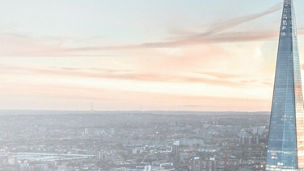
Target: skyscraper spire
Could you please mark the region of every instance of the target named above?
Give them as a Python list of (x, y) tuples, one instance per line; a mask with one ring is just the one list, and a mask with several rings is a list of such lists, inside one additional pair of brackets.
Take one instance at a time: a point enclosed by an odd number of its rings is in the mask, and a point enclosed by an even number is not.
[(304, 169), (304, 125), (303, 101), (301, 77), (300, 65), (298, 51), (296, 25), (292, 0), (284, 0), (283, 11), (281, 25), (278, 51), (276, 67), (275, 81), (273, 95), (269, 132), (267, 156), (267, 162), (266, 169), (267, 171), (290, 170)]

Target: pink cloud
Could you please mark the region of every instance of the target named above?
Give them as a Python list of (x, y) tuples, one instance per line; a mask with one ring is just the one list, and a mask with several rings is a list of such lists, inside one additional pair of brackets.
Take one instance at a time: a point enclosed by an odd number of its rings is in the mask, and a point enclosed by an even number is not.
[[(17, 57), (32, 56), (30, 57), (41, 56), (55, 57), (60, 56), (66, 57), (81, 56), (111, 56), (114, 54), (101, 54), (97, 51), (112, 51), (153, 48), (168, 48), (192, 45), (225, 42), (240, 42), (262, 40), (275, 37), (278, 34), (274, 31), (244, 32), (223, 32), (228, 29), (254, 20), (276, 12), (281, 8), (281, 2), (268, 9), (259, 13), (253, 14), (246, 16), (235, 18), (220, 22), (210, 27), (207, 31), (199, 33), (188, 33), (182, 37), (178, 36), (173, 40), (166, 40), (155, 42), (146, 42), (138, 44), (132, 44), (108, 46), (79, 46), (81, 47), (64, 46), (65, 39), (72, 39), (70, 38), (49, 38), (35, 38), (28, 35), (4, 33), (0, 34), (0, 42), (3, 46), (0, 47), (0, 56), (5, 57), (13, 56)], [(88, 41), (86, 39), (77, 39), (78, 42)]]
[(253, 84), (258, 85), (260, 81), (256, 80), (252, 80), (248, 81), (242, 79), (240, 75), (235, 75), (224, 73), (206, 72), (199, 75), (172, 74), (165, 74), (150, 72), (145, 72), (118, 70), (105, 70), (100, 69), (97, 71), (83, 71), (76, 68), (72, 69), (60, 68), (52, 68), (30, 67), (19, 67), (5, 66), (1, 66), (2, 74), (13, 74), (22, 75), (26, 74), (37, 75), (45, 75), (46, 77), (50, 75), (70, 77), (87, 78), (123, 80), (139, 81), (158, 82), (163, 82), (190, 83), (200, 83), (212, 85), (216, 85), (232, 87), (242, 87), (253, 86)]
[[(43, 106), (56, 106), (56, 109), (69, 109), (64, 105), (69, 104), (70, 109), (75, 109), (75, 105), (83, 107), (79, 109), (83, 110), (88, 109), (90, 103), (94, 102), (96, 110), (117, 110), (117, 106), (118, 104), (121, 110), (167, 110), (187, 110), (210, 111), (269, 111), (271, 99), (234, 98), (202, 96), (186, 96), (167, 94), (153, 93), (130, 91), (113, 90), (98, 88), (86, 88), (74, 86), (45, 86), (42, 88), (38, 85), (32, 85), (22, 84), (24, 85), (10, 83), (12, 84), (3, 84), (0, 91), (3, 97), (0, 97), (0, 101), (4, 104), (8, 101), (15, 104), (15, 106), (35, 106), (35, 104), (39, 104), (40, 108), (47, 108)], [(11, 97), (16, 98), (19, 100), (12, 100)]]

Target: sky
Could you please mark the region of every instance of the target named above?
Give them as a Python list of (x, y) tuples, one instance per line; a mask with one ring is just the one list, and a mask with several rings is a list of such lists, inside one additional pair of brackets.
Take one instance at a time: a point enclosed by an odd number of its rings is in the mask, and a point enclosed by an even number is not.
[[(214, 1), (206, 0), (46, 0), (29, 0), (25, 1), (11, 0), (0, 0), (0, 109), (24, 110), (28, 109), (35, 110), (182, 110), (205, 111), (270, 111), (281, 13), (282, 0), (218, 0)], [(304, 46), (304, 1), (294, 0), (297, 21), (300, 56), (303, 64)]]

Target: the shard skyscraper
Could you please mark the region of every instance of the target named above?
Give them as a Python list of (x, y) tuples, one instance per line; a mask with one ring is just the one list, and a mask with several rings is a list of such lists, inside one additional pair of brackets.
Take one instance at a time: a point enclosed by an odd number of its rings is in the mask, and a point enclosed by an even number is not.
[(298, 51), (296, 25), (293, 4), (293, 0), (285, 0), (283, 6), (283, 10), (277, 59), (276, 68), (275, 81), (273, 95), (269, 132), (266, 171), (297, 170), (304, 170), (304, 124), (303, 101), (301, 77), (300, 65)]

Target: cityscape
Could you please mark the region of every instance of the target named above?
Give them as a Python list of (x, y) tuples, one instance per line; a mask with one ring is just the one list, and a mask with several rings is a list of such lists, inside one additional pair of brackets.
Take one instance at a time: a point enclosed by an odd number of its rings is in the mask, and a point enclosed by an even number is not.
[(24, 2), (10, 0), (0, 6), (0, 171), (304, 171), (304, 109), (302, 79), (304, 67), (299, 53), (304, 51), (300, 44), (304, 43), (303, 16), (298, 14), (303, 11), (304, 1), (290, 0), (275, 1), (227, 0), (210, 1), (200, 0), (183, 0), (172, 2), (161, 0), (146, 1), (138, 0), (129, 0), (127, 4), (121, 0), (102, 1), (56, 0), (45, 2), (38, 0), (28, 0)]
[(266, 159), (266, 149), (269, 119), (269, 113), (263, 112), (252, 113), (232, 112), (159, 112), (155, 111), (147, 112), (96, 112), (36, 111), (3, 111), (0, 117), (0, 171), (7, 171), (98, 171), (203, 171), (261, 171), (265, 169)]

